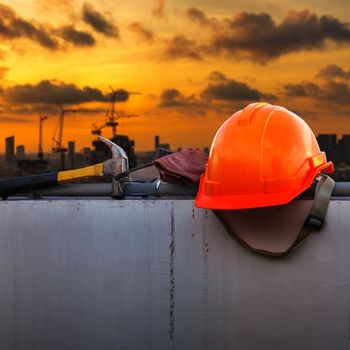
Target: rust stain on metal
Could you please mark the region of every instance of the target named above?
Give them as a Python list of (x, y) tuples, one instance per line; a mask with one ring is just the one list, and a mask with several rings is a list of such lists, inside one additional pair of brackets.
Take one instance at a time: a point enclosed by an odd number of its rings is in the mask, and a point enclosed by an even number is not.
[[(203, 349), (208, 349), (209, 345), (208, 339), (209, 317), (208, 303), (209, 283), (208, 259), (209, 253), (208, 233), (206, 223), (206, 219), (203, 223), (202, 240), (202, 252), (203, 274), (202, 279), (203, 283), (202, 292), (202, 314), (203, 320), (202, 341)], [(205, 214), (207, 220), (207, 211), (206, 209)]]
[(175, 275), (174, 260), (175, 248), (174, 215), (173, 205), (171, 208), (171, 217), (170, 240), (170, 249), (169, 280), (169, 333), (171, 341), (174, 337), (175, 333)]

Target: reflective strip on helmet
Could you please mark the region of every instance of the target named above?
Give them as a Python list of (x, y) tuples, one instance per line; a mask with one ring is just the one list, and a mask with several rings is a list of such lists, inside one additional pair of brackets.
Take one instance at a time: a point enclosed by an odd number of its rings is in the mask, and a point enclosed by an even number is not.
[(320, 170), (318, 172), (319, 174), (322, 170), (323, 171), (328, 174), (330, 174), (334, 172), (334, 166), (332, 162), (327, 162), (327, 160), (325, 152), (321, 152), (321, 153), (313, 157), (309, 158), (309, 162), (311, 169), (316, 169)]
[(314, 169), (315, 169), (326, 163), (327, 163), (327, 159), (325, 153), (326, 152), (321, 152), (321, 153), (317, 155), (310, 158), (309, 159), (311, 168)]

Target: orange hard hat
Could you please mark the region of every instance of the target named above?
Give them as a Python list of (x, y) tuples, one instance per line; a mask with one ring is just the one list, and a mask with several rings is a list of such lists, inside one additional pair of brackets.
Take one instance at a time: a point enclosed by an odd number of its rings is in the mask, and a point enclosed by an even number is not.
[(314, 134), (305, 121), (292, 112), (282, 107), (261, 102), (248, 105), (244, 109), (237, 112), (224, 122), (217, 132), (212, 144), (206, 171), (201, 177), (200, 185), (195, 204), (198, 208), (219, 209), (241, 209), (280, 205), (288, 203), (311, 185), (316, 177), (322, 172), (330, 174), (334, 171), (333, 162), (327, 162), (325, 153), (321, 152)]

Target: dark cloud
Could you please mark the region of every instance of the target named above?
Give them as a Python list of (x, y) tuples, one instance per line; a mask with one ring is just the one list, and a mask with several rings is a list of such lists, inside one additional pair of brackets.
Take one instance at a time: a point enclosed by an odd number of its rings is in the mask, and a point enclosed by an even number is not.
[(304, 81), (304, 82), (296, 84), (288, 84), (283, 87), (287, 96), (292, 97), (307, 97), (312, 99), (318, 104), (330, 103), (335, 104), (350, 105), (350, 86), (346, 82), (342, 82), (329, 80), (325, 84), (319, 85), (313, 82)]
[(312, 82), (304, 81), (305, 82), (294, 84), (288, 84), (284, 85), (284, 89), (287, 96), (292, 97), (308, 97), (306, 96), (313, 97), (318, 97), (320, 92), (320, 88), (317, 84)]
[(206, 114), (207, 107), (207, 103), (198, 99), (193, 95), (186, 96), (177, 89), (175, 88), (170, 88), (162, 91), (159, 97), (160, 103), (159, 101), (158, 107), (163, 108), (169, 108), (181, 111), (181, 113), (187, 112), (190, 115), (201, 115), (201, 116)]
[(204, 117), (209, 111), (218, 115), (228, 115), (232, 114), (232, 111), (242, 109), (246, 105), (246, 101), (240, 100), (235, 101), (231, 100), (215, 100), (202, 94), (198, 97), (195, 95), (186, 95), (177, 89), (175, 88), (170, 88), (162, 91), (158, 98), (159, 102), (157, 106), (159, 108), (177, 112), (180, 115), (187, 117)]
[[(81, 107), (79, 108), (74, 108), (74, 112), (77, 113), (86, 114), (90, 114), (105, 113), (106, 111), (106, 109), (104, 108), (93, 108)], [(47, 106), (43, 106), (46, 108), (47, 110)], [(57, 108), (54, 109), (57, 111)]]
[(172, 59), (187, 58), (195, 60), (201, 60), (202, 58), (200, 52), (201, 52), (201, 48), (196, 41), (189, 39), (182, 34), (179, 34), (170, 39), (167, 42), (167, 46), (164, 53), (164, 57), (167, 59)]
[(330, 15), (324, 15), (319, 18), (319, 27), (323, 36), (324, 39), (333, 39), (331, 40), (342, 42), (340, 41), (349, 42), (350, 40), (350, 32), (349, 23), (342, 22), (338, 19)]
[[(111, 98), (111, 93), (105, 94), (101, 90), (87, 86), (80, 88), (73, 84), (47, 80), (43, 80), (36, 84), (15, 85), (6, 89), (4, 93), (5, 100), (9, 103), (20, 104), (24, 103), (33, 104), (46, 105), (54, 103), (58, 101), (64, 104), (79, 104), (87, 102), (109, 102)], [(126, 101), (130, 95), (125, 89), (120, 89), (116, 91), (117, 101)]]
[(17, 19), (12, 22), (13, 28), (11, 29), (15, 30), (22, 35), (34, 41), (36, 41), (42, 46), (49, 49), (58, 49), (58, 41), (52, 37), (44, 27), (43, 25), (38, 25), (37, 27), (33, 24), (29, 22), (22, 19)]
[(164, 17), (165, 16), (164, 9), (165, 4), (165, 0), (156, 0), (156, 4), (155, 5), (151, 10), (152, 15), (155, 17), (160, 19)]
[(96, 42), (94, 38), (90, 33), (83, 31), (78, 30), (72, 25), (68, 25), (70, 26), (65, 26), (61, 28), (59, 32), (60, 32), (61, 37), (66, 41), (74, 45), (75, 46), (86, 46), (90, 47), (95, 46)]
[(72, 25), (67, 25), (60, 28), (54, 28), (37, 22), (33, 20), (27, 20), (18, 16), (13, 9), (6, 5), (0, 4), (0, 38), (10, 40), (25, 38), (34, 41), (46, 49), (55, 50), (60, 48), (59, 38), (76, 46), (94, 46), (96, 42), (93, 36), (87, 32), (78, 30)]
[(214, 37), (211, 44), (211, 49), (233, 54), (245, 54), (250, 58), (260, 62), (264, 62), (288, 53), (324, 47), (326, 40), (331, 40), (339, 43), (344, 42), (350, 43), (350, 30), (348, 24), (340, 22), (338, 19), (327, 15), (319, 17), (315, 14), (308, 11), (295, 12), (288, 14), (281, 23), (277, 24), (269, 14), (256, 14), (244, 12), (240, 13), (228, 21), (228, 32), (217, 33)]
[(82, 10), (82, 16), (84, 21), (91, 26), (94, 30), (107, 36), (119, 37), (119, 30), (117, 26), (110, 21), (101, 13), (94, 9), (92, 5), (88, 3), (84, 3)]
[(129, 30), (136, 34), (140, 39), (148, 43), (153, 43), (154, 41), (154, 35), (152, 31), (146, 28), (139, 22), (133, 22), (128, 26)]
[(59, 45), (58, 41), (51, 35), (49, 29), (44, 26), (45, 25), (35, 23), (34, 21), (28, 21), (18, 16), (13, 9), (6, 5), (0, 3), (0, 37), (4, 39), (11, 40), (18, 38), (25, 38), (29, 39), (38, 43), (43, 47), (53, 50), (58, 49)]
[[(31, 115), (38, 113), (43, 113), (47, 115), (56, 115), (58, 111), (58, 107), (56, 103), (46, 104), (41, 104), (37, 103), (35, 104), (8, 104), (3, 107), (2, 113), (13, 115)], [(74, 107), (74, 108), (70, 110), (74, 110), (74, 113), (84, 115), (91, 115), (99, 113), (105, 113), (107, 109), (103, 108), (99, 108), (77, 107), (79, 108)]]
[(174, 87), (163, 90), (159, 97), (159, 102), (158, 107), (178, 109), (182, 112), (187, 111), (190, 113), (192, 112), (203, 115), (209, 110), (220, 114), (224, 111), (232, 110), (232, 108), (241, 108), (249, 101), (257, 101), (262, 100), (273, 101), (279, 99), (274, 95), (262, 92), (254, 88), (243, 82), (239, 82), (229, 78), (219, 71), (214, 71), (210, 73), (209, 78), (210, 82), (206, 88), (205, 88), (196, 95), (186, 95)]
[(350, 87), (347, 83), (343, 82), (329, 81), (322, 87), (320, 95), (322, 100), (331, 101), (336, 103), (350, 105)]
[(239, 82), (232, 79), (227, 79), (224, 75), (220, 76), (219, 72), (215, 72), (217, 77), (225, 78), (224, 80), (220, 80), (216, 83), (211, 83), (203, 90), (201, 95), (205, 99), (212, 99), (226, 101), (255, 101), (265, 99), (276, 99), (276, 96), (269, 94), (265, 94), (258, 90), (251, 87), (247, 84), (243, 82)]
[(350, 29), (349, 25), (330, 15), (325, 15), (319, 16), (307, 10), (301, 11), (291, 11), (279, 24), (267, 13), (255, 13), (241, 12), (232, 17), (218, 18), (208, 18), (205, 13), (195, 8), (190, 8), (187, 13), (191, 20), (197, 22), (202, 26), (211, 24), (213, 36), (206, 42), (206, 51), (216, 56), (222, 54), (229, 56), (241, 57), (250, 59), (256, 62), (263, 63), (289, 53), (324, 48), (327, 41), (332, 41), (336, 43), (350, 43)]
[(187, 99), (178, 89), (172, 88), (167, 89), (163, 90), (159, 97), (160, 99), (159, 107), (181, 107), (188, 106), (191, 102), (188, 97)]
[(221, 73), (223, 72), (216, 71), (212, 71), (209, 76), (208, 78), (210, 81), (219, 82), (227, 81), (228, 79), (225, 74)]
[[(11, 123), (18, 123), (22, 124), (23, 123), (28, 123), (32, 121), (26, 118), (15, 117), (5, 116), (0, 116), (0, 123), (6, 123), (4, 124)], [(2, 113), (1, 109), (0, 111), (0, 115)]]
[(196, 21), (197, 22), (202, 25), (211, 25), (212, 23), (212, 21), (207, 17), (205, 13), (200, 10), (196, 8), (189, 8), (186, 13), (190, 20)]
[[(143, 95), (139, 92), (131, 92), (124, 90), (126, 89), (119, 88), (121, 89), (114, 90), (115, 96), (115, 100), (118, 102), (123, 102), (127, 101), (130, 95)], [(110, 100), (112, 96), (112, 93), (108, 93), (106, 96), (108, 97), (108, 100)]]
[(330, 64), (325, 67), (321, 69), (318, 73), (316, 77), (323, 79), (331, 79), (338, 78), (346, 80), (350, 80), (350, 70), (347, 71), (341, 67), (335, 64)]
[(202, 26), (210, 27), (215, 30), (218, 30), (220, 24), (218, 20), (214, 17), (210, 18), (202, 11), (194, 7), (190, 7), (186, 12), (187, 17), (192, 21), (196, 22)]

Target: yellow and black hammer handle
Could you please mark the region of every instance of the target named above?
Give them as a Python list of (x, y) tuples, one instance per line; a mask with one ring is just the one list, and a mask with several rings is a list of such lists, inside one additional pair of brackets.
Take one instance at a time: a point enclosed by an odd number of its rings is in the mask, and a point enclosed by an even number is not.
[(85, 178), (92, 177), (100, 176), (104, 174), (104, 163), (99, 163), (94, 165), (78, 169), (34, 175), (0, 180), (0, 198), (5, 199), (10, 195), (22, 192), (29, 191), (36, 189), (43, 188), (77, 180)]

